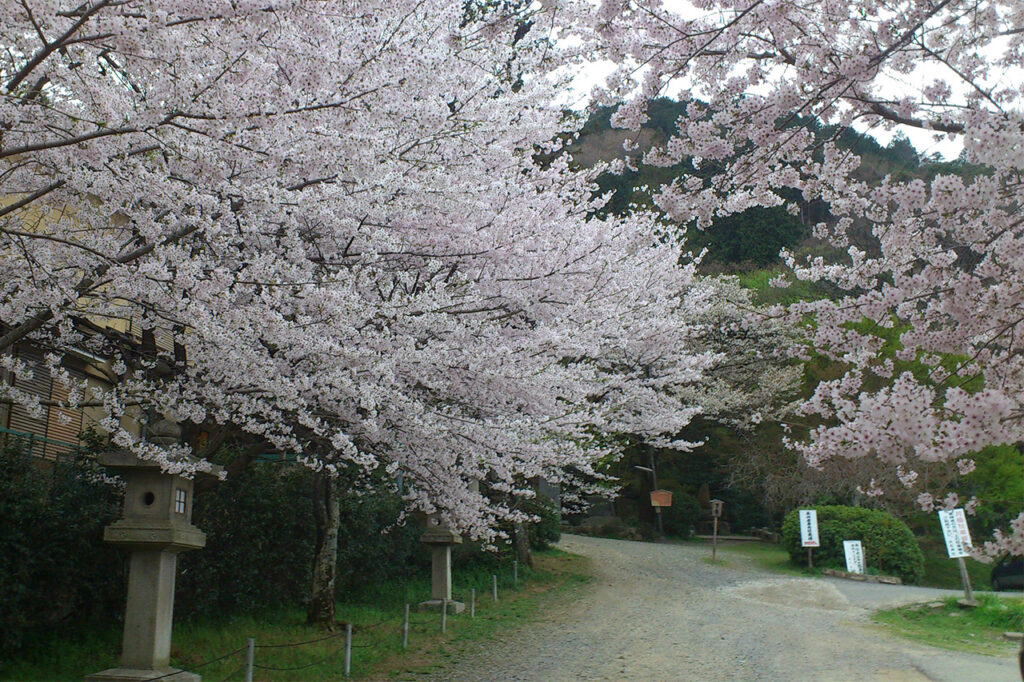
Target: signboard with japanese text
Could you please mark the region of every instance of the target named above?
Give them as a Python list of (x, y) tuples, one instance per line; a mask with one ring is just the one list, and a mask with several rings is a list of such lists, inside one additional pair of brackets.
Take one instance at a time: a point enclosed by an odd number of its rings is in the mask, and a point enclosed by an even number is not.
[(801, 539), (801, 547), (820, 547), (818, 532), (816, 510), (810, 509), (803, 509), (799, 511), (799, 516)]
[(864, 574), (866, 570), (864, 554), (861, 541), (857, 540), (847, 540), (843, 542), (847, 571), (851, 573)]
[(938, 511), (939, 519), (943, 532), (949, 558), (963, 558), (971, 555), (970, 549), (972, 545), (964, 511), (959, 509)]

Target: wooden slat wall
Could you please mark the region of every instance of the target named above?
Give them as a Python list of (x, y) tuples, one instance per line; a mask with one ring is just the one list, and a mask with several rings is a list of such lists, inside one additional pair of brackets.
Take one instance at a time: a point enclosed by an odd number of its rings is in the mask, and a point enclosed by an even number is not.
[[(46, 438), (77, 445), (82, 427), (82, 410), (59, 407), (51, 407), (48, 412)], [(67, 401), (69, 393), (69, 388), (58, 381), (52, 381), (51, 399), (55, 401)], [(64, 445), (47, 443), (44, 449), (44, 456), (53, 457), (70, 452), (70, 448)], [(78, 381), (84, 378), (84, 374), (71, 370), (71, 376)]]
[[(43, 399), (49, 399), (51, 392), (51, 378), (49, 372), (44, 363), (42, 353), (33, 349), (20, 348), (17, 353), (19, 358), (30, 367), (30, 372), (15, 375), (15, 387)], [(21, 405), (13, 405), (10, 410), (9, 429), (45, 437), (47, 428), (47, 417), (37, 418), (29, 414), (27, 410)], [(32, 454), (38, 456), (44, 456), (43, 443), (34, 444)]]

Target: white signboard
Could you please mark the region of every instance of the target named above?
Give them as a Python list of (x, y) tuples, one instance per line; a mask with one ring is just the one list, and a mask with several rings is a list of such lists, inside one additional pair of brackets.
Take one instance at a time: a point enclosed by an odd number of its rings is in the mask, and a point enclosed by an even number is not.
[(955, 509), (946, 511), (938, 511), (939, 519), (943, 532), (949, 558), (961, 558), (970, 556), (970, 549), (972, 545), (968, 527), (963, 509)]
[(820, 547), (819, 541), (816, 510), (810, 509), (808, 510), (799, 510), (799, 517), (801, 537), (801, 545), (804, 547)]
[(847, 569), (851, 573), (864, 574), (866, 571), (864, 555), (861, 541), (857, 540), (847, 540), (843, 542)]

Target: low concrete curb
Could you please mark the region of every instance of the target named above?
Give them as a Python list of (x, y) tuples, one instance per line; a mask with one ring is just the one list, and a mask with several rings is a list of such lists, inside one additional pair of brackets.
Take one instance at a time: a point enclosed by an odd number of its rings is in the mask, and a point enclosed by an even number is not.
[(822, 573), (828, 576), (851, 580), (865, 582), (898, 585), (902, 585), (902, 581), (899, 577), (861, 574), (851, 573), (835, 569), (825, 568)]

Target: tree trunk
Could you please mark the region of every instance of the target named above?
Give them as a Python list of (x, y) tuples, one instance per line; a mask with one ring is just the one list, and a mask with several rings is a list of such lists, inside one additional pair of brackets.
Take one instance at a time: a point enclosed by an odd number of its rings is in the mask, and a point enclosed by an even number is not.
[(307, 620), (311, 624), (332, 624), (335, 619), (335, 587), (336, 583), (338, 538), (340, 526), (340, 509), (338, 483), (329, 475), (322, 472), (314, 473), (313, 486), (313, 507), (316, 531), (316, 541), (310, 603)]
[(515, 523), (513, 526), (513, 544), (516, 557), (519, 563), (524, 566), (533, 567), (533, 560), (530, 547), (528, 525), (521, 523)]

